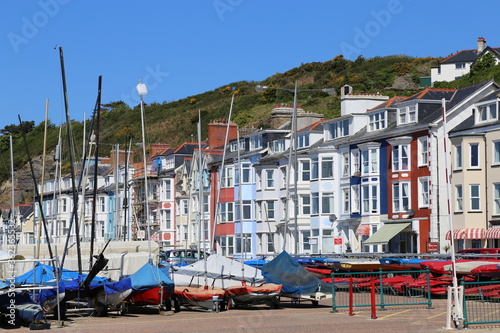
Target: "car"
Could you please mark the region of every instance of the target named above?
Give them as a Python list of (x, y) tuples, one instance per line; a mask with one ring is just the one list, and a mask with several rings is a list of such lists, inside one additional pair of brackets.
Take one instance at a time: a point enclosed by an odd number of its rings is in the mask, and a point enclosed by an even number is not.
[(174, 249), (165, 251), (160, 254), (160, 261), (164, 261), (172, 266), (182, 266), (189, 265), (198, 261), (209, 255), (210, 254), (204, 251), (200, 251), (200, 258), (198, 258), (198, 250), (194, 249)]

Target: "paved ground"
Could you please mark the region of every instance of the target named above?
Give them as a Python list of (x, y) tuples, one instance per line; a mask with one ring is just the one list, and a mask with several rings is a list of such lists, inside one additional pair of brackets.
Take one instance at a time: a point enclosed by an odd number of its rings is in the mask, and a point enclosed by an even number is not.
[[(270, 332), (274, 333), (307, 332), (340, 332), (344, 333), (355, 332), (385, 333), (394, 332), (446, 332), (446, 299), (433, 299), (433, 309), (428, 309), (424, 306), (411, 308), (390, 308), (385, 311), (377, 311), (377, 319), (372, 319), (369, 311), (356, 310), (354, 316), (349, 316), (348, 311), (343, 310), (337, 313), (331, 313), (331, 301), (322, 301), (318, 307), (312, 307), (311, 302), (304, 302), (300, 304), (293, 304), (286, 299), (282, 297), (282, 308), (273, 310), (265, 306), (256, 306), (246, 309), (232, 309), (218, 313), (193, 310), (185, 310), (174, 314), (170, 312), (160, 315), (154, 313), (128, 314), (123, 316), (112, 313), (107, 317), (101, 318), (71, 315), (62, 328), (57, 328), (57, 321), (51, 321), (52, 325), (51, 331), (63, 331), (79, 333), (90, 332), (142, 333), (163, 332)], [(496, 327), (471, 327), (471, 330), (479, 332), (500, 332), (500, 325)], [(17, 328), (9, 331), (16, 332), (29, 332), (29, 328)]]

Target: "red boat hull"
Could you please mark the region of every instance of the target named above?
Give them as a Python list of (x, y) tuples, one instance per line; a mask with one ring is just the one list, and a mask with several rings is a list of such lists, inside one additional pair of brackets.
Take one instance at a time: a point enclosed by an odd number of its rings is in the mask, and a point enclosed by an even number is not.
[(170, 297), (171, 293), (166, 290), (161, 287), (157, 287), (144, 291), (140, 291), (132, 292), (130, 298), (130, 302), (135, 305), (157, 305), (165, 303)]

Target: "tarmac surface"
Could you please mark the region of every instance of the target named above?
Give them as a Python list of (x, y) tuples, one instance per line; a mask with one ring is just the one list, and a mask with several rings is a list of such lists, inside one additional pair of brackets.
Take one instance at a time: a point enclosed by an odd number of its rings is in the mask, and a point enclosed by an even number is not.
[[(389, 307), (384, 311), (377, 309), (377, 319), (372, 319), (369, 308), (356, 308), (353, 316), (349, 316), (349, 311), (345, 309), (335, 313), (331, 313), (331, 300), (321, 301), (318, 307), (313, 307), (311, 302), (292, 303), (289, 298), (281, 298), (281, 308), (273, 309), (264, 305), (233, 309), (220, 312), (209, 312), (191, 309), (187, 310), (183, 309), (179, 313), (150, 311), (120, 315), (111, 311), (107, 317), (96, 317), (72, 314), (63, 323), (63, 327), (58, 327), (58, 322), (50, 317), (51, 329), (46, 331), (85, 333), (84, 332), (148, 333), (157, 332), (266, 332), (273, 333), (308, 332), (340, 332), (344, 333), (355, 332), (385, 333), (392, 332), (409, 332), (413, 333), (424, 332), (446, 332), (451, 330), (445, 328), (447, 315), (446, 306), (446, 299), (433, 299), (433, 309), (429, 309), (425, 306), (405, 307)], [(496, 326), (473, 325), (468, 330), (476, 332), (500, 332), (500, 324)], [(32, 332), (26, 327), (10, 329), (4, 325), (0, 330), (15, 332)]]

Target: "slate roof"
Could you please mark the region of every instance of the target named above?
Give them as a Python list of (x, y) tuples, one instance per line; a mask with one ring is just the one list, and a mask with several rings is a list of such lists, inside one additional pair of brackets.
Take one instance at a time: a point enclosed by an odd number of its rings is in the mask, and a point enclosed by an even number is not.
[[(468, 50), (463, 50), (456, 53), (446, 58), (439, 63), (443, 64), (446, 64), (464, 62), (474, 62), (480, 55), (477, 51), (477, 49), (472, 49)], [(486, 47), (481, 54), (488, 50), (489, 51), (496, 54), (497, 56), (500, 55), (500, 47), (493, 48), (489, 47)]]

